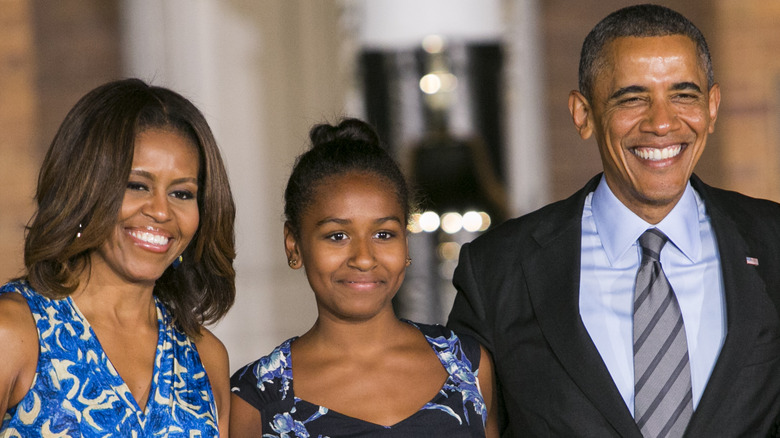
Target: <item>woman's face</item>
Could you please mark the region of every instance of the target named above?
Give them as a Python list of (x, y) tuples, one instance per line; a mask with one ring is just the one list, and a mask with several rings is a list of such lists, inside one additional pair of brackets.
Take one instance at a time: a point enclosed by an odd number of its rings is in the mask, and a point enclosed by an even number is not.
[(147, 283), (152, 286), (166, 269), (187, 247), (198, 228), (199, 220), (198, 194), (199, 157), (198, 150), (187, 138), (172, 130), (150, 129), (139, 134), (136, 139), (132, 166), (117, 224), (111, 236), (91, 254), (91, 275), (113, 276), (125, 283)]
[(331, 317), (344, 320), (364, 320), (382, 312), (392, 312), (391, 300), (403, 281), (408, 253), (405, 212), (389, 182), (370, 173), (351, 172), (320, 180), (315, 191), (314, 202), (303, 210), (298, 238), (285, 225), (285, 243), (288, 257), (302, 262), (309, 282), (316, 296), (320, 317)]

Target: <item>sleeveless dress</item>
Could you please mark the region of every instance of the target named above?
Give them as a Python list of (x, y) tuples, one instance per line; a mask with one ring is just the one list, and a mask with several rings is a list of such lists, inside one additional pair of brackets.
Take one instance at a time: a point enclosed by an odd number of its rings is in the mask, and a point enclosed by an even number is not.
[(187, 336), (173, 327), (171, 316), (163, 304), (155, 299), (159, 326), (158, 342), (150, 392), (145, 410), (140, 409), (128, 388), (107, 357), (89, 324), (70, 298), (52, 300), (38, 294), (25, 282), (11, 282), (2, 287), (0, 293), (19, 293), (26, 299), (36, 323), (39, 340), (39, 358), (32, 387), (19, 404), (7, 410), (0, 427), (0, 438), (13, 437), (218, 437), (216, 408), (210, 384), (195, 346)]
[[(285, 341), (270, 354), (238, 370), (231, 378), (231, 391), (260, 411), (262, 418), (262, 438), (347, 437), (485, 437), (484, 426), (487, 415), (485, 404), (478, 387), (477, 377), (480, 354), (479, 344), (473, 338), (456, 336), (453, 332), (439, 325), (424, 325), (406, 321), (421, 331), (450, 376), (434, 398), (413, 415), (391, 426), (383, 426), (344, 415), (323, 406), (319, 406), (296, 397), (294, 391), (290, 346), (296, 338)], [(403, 385), (404, 381), (398, 381), (397, 385)]]

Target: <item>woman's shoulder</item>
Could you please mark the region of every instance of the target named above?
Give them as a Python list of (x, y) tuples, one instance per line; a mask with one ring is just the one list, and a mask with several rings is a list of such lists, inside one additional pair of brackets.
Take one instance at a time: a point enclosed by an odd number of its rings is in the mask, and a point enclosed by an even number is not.
[(207, 356), (219, 361), (227, 361), (228, 354), (225, 346), (211, 331), (205, 328), (201, 328), (201, 336), (197, 339), (194, 342), (204, 362), (206, 361), (206, 356)]
[(37, 331), (28, 300), (30, 295), (36, 293), (23, 282), (10, 282), (0, 287), (0, 339), (6, 348), (10, 345), (4, 341), (11, 341), (23, 337), (30, 337), (37, 340)]
[(37, 365), (38, 355), (38, 335), (36, 325), (26, 298), (20, 293), (13, 293), (19, 286), (8, 283), (0, 291), (0, 343), (3, 347), (4, 354), (3, 365), (0, 370), (0, 406), (13, 406), (21, 400), (30, 388)]

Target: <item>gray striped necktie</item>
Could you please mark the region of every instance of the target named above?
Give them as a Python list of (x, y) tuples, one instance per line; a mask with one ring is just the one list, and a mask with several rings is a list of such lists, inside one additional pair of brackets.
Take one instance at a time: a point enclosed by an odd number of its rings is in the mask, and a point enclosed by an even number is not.
[(692, 415), (692, 393), (688, 351), (684, 324), (676, 297), (662, 269), (659, 259), (661, 250), (669, 238), (654, 227), (643, 233), (639, 240), (642, 251), (642, 258), (637, 275), (634, 299), (634, 323), (633, 334), (635, 397), (635, 419), (644, 437), (681, 437)]

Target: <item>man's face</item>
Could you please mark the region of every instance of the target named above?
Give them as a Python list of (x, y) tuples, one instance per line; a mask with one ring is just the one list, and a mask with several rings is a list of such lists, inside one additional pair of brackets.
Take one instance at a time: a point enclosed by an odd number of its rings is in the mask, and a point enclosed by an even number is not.
[(707, 76), (698, 56), (695, 44), (690, 38), (682, 35), (656, 37), (625, 37), (616, 39), (605, 46), (603, 56), (605, 63), (593, 82), (592, 101), (588, 101), (576, 91), (570, 95), (569, 106), (580, 135), (585, 139), (594, 134), (598, 144), (606, 180), (611, 190), (624, 205), (650, 223), (656, 223), (663, 219), (679, 200), (698, 160), (705, 147), (707, 135), (713, 131), (720, 99), (718, 85), (707, 90)]

